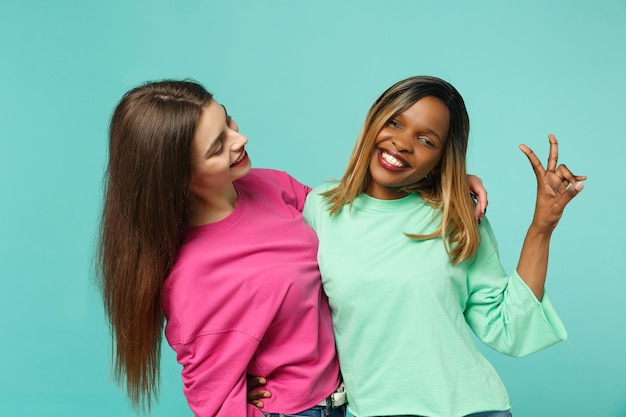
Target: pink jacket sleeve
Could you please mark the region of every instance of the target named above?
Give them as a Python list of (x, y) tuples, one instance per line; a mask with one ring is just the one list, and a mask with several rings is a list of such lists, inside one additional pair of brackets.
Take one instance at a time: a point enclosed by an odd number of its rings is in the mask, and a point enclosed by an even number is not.
[(312, 188), (299, 182), (294, 178), (288, 175), (289, 184), (290, 188), (289, 193), (285, 198), (286, 202), (296, 208), (299, 212), (303, 211), (307, 195), (312, 189)]

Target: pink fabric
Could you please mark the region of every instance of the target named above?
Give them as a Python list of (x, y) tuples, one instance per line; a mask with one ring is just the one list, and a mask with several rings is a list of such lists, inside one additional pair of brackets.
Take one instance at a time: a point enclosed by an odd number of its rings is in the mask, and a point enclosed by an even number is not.
[(183, 367), (182, 374), (185, 394), (192, 410), (198, 417), (221, 416), (263, 416), (256, 408), (246, 404), (246, 372), (268, 378), (267, 388), (274, 396), (264, 400), (266, 412), (295, 413), (311, 407), (333, 392), (339, 382), (339, 373), (328, 301), (322, 290), (316, 256), (318, 243), (315, 233), (304, 221), (301, 214), (306, 196), (311, 189), (282, 172), (254, 168), (249, 174), (234, 183), (239, 196), (236, 208), (230, 216), (219, 222), (189, 229), (172, 271), (165, 283), (162, 305), (167, 319), (166, 337)]

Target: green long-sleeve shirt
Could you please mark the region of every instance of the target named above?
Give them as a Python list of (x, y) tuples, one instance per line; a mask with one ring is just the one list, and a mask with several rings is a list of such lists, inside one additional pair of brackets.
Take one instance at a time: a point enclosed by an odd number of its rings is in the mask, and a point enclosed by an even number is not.
[(316, 230), (319, 240), (318, 258), (325, 290), (331, 305), (337, 348), (351, 412), (356, 416), (413, 414), (434, 417), (456, 417), (482, 411), (504, 410), (510, 408), (507, 392), (495, 370), (478, 350), (471, 336), (470, 328), (484, 343), (501, 352), (515, 356), (524, 356), (566, 339), (566, 331), (545, 293), (541, 303), (516, 273), (507, 275), (499, 259), (496, 240), (487, 220), (480, 225), (481, 243), (474, 261), (451, 265), (441, 239), (413, 240), (403, 233), (425, 234), (435, 230), (440, 220), (440, 212), (425, 204), (416, 193), (397, 200), (378, 200), (363, 194), (355, 200), (351, 209), (347, 206), (334, 216), (329, 216), (325, 202), (319, 193), (330, 188), (330, 183), (313, 190), (307, 198), (304, 213), (306, 221)]

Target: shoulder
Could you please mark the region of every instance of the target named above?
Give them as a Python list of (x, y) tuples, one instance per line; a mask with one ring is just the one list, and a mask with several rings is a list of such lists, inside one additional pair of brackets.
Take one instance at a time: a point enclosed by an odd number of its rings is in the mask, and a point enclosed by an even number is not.
[(247, 175), (236, 181), (238, 183), (244, 185), (248, 184), (257, 186), (259, 184), (276, 185), (280, 186), (281, 188), (297, 186), (303, 186), (298, 181), (286, 172), (273, 169), (263, 168), (252, 168)]
[(249, 174), (240, 179), (234, 183), (239, 190), (244, 189), (247, 194), (252, 197), (258, 197), (272, 201), (285, 203), (298, 209), (298, 211), (302, 211), (306, 197), (311, 188), (299, 182), (286, 172), (272, 169), (256, 168), (251, 170)]
[(262, 168), (252, 168), (249, 173), (237, 181), (242, 183), (253, 182), (266, 182), (283, 181), (287, 180), (291, 178), (286, 172), (272, 169)]
[(497, 241), (491, 224), (486, 215), (481, 222), (479, 226), (479, 230), (481, 243), (479, 244), (485, 248), (492, 248), (497, 249)]
[(310, 207), (314, 207), (316, 208), (321, 207), (326, 199), (325, 193), (335, 187), (337, 183), (331, 182), (326, 182), (312, 189), (308, 195), (306, 202), (306, 206)]
[(327, 197), (323, 194), (337, 186), (337, 182), (328, 182), (314, 188), (307, 196), (304, 211), (305, 221), (315, 228), (318, 223), (321, 219), (329, 216), (328, 209), (329, 208), (326, 201)]
[(495, 257), (497, 260), (499, 250), (497, 241), (491, 225), (486, 216), (485, 216), (479, 226), (480, 242), (477, 249), (473, 263), (474, 267), (480, 266), (482, 267), (486, 263), (490, 262)]
[(336, 187), (337, 186), (337, 182), (333, 182), (329, 181), (322, 184), (318, 186), (313, 188), (309, 195), (309, 198), (312, 198), (318, 200), (322, 200), (326, 197), (323, 194)]

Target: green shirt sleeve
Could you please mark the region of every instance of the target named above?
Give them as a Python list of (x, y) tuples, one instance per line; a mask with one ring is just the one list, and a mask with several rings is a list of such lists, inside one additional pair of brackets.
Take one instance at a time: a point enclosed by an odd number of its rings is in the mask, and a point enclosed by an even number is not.
[(566, 339), (568, 334), (545, 292), (542, 301), (537, 300), (533, 293), (516, 271), (510, 276), (506, 274), (499, 260), (497, 245), (491, 228), (488, 222), (481, 224), (481, 243), (475, 259), (468, 269), (468, 278), (469, 294), (464, 313), (466, 321), (478, 338), (493, 349), (505, 354), (518, 357), (525, 356), (550, 346)]

